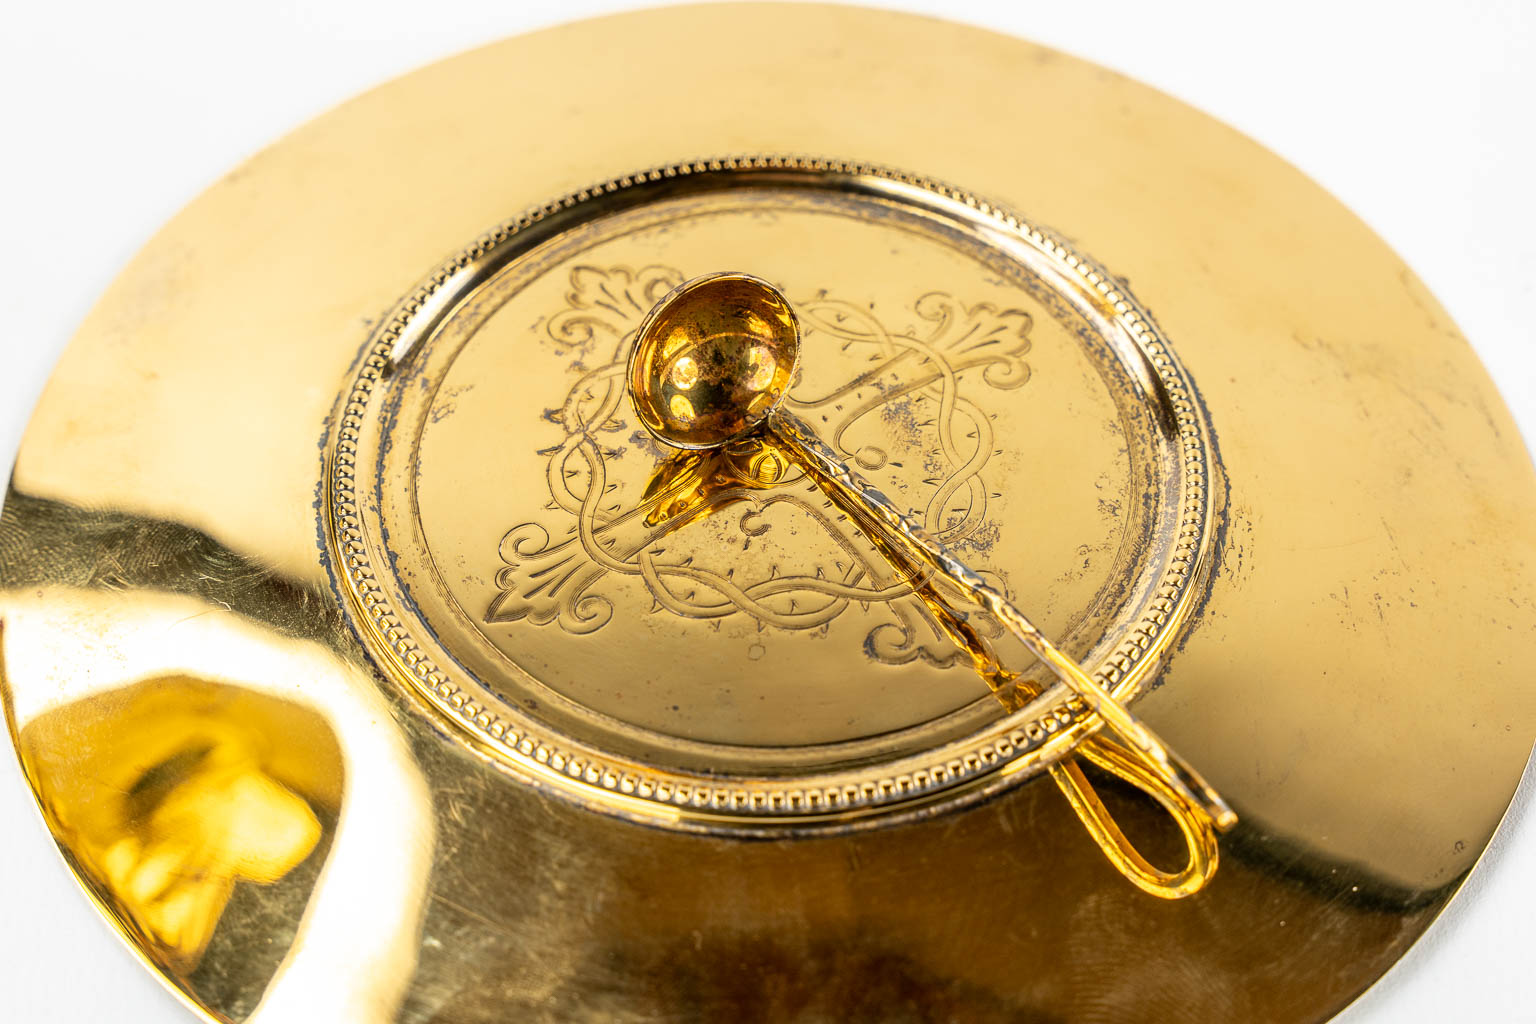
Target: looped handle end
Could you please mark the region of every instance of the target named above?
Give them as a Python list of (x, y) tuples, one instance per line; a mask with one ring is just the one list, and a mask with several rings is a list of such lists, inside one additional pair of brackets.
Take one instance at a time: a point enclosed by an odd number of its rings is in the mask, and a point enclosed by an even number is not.
[(1050, 767), (1051, 775), (1106, 858), (1125, 877), (1144, 892), (1156, 897), (1172, 900), (1185, 898), (1201, 891), (1216, 872), (1219, 857), (1216, 830), (1218, 825), (1204, 809), (1194, 804), (1135, 755), (1101, 734), (1085, 740), (1076, 750), (1076, 756), (1086, 758), (1152, 797), (1169, 813), (1185, 841), (1189, 860), (1181, 870), (1165, 872), (1145, 859), (1124, 834), (1073, 757)]

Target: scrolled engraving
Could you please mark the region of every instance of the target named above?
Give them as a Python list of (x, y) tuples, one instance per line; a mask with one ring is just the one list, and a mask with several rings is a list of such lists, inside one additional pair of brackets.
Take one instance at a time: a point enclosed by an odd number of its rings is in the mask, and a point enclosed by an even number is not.
[[(1096, 672), (1105, 685), (1126, 688), (1144, 678), (1149, 665), (1189, 619), (1192, 589), (1208, 561), (1215, 520), (1210, 482), (1221, 472), (1197, 392), (1159, 328), (1117, 278), (1058, 238), (1009, 211), (941, 181), (867, 163), (768, 153), (666, 164), (567, 194), (497, 225), (446, 260), (391, 312), (361, 354), (356, 376), (338, 398), (328, 454), (324, 517), (328, 556), (355, 622), (381, 663), (446, 717), (494, 748), (498, 757), (528, 776), (559, 786), (585, 806), (606, 810), (630, 800), (626, 815), (653, 804), (657, 823), (675, 825), (680, 815), (695, 827), (759, 830), (759, 817), (839, 815), (831, 827), (844, 828), (847, 815), (906, 814), (906, 800), (952, 789), (961, 800), (994, 784), (997, 764), (1014, 765), (1010, 780), (1028, 778), (1083, 721), (1088, 706), (1073, 695), (1006, 717), (954, 747), (894, 762), (774, 781), (725, 778), (607, 757), (600, 749), (555, 729), (465, 674), (437, 647), (376, 552), (386, 547), (377, 521), (360, 491), (358, 470), (377, 458), (396, 360), (416, 344), (417, 314), (437, 295), (478, 279), (461, 271), (525, 251), (524, 231), (547, 217), (578, 213), (604, 196), (735, 184), (750, 187), (762, 174), (819, 188), (856, 176), (865, 188), (902, 190), (897, 199), (937, 213), (951, 222), (984, 224), (1054, 270), (1075, 303), (1096, 305), (1158, 380), (1158, 388), (1143, 397), (1160, 404), (1169, 440), (1184, 451), (1184, 473), (1169, 478), (1168, 508), (1179, 520), (1169, 544), (1178, 557), (1158, 561), (1149, 600), (1115, 639)], [(560, 329), (571, 352), (597, 340), (603, 319), (598, 305), (575, 316), (584, 322)], [(673, 466), (656, 474), (661, 489), (692, 473), (701, 495), (717, 495), (719, 479), (695, 467)], [(548, 531), (514, 537), (508, 550), (520, 558), (551, 546)], [(659, 522), (684, 513), (697, 498), (682, 487), (670, 502), (652, 509)], [(747, 458), (745, 490), (772, 476), (770, 458)], [(767, 525), (765, 516), (740, 516), (744, 543)]]
[[(799, 631), (825, 626), (853, 605), (884, 608), (884, 620), (870, 628), (863, 649), (878, 662), (901, 663), (917, 657), (946, 666), (960, 656), (927, 622), (926, 609), (857, 536), (857, 530), (771, 448), (749, 442), (716, 454), (663, 458), (640, 500), (624, 499), (610, 478), (608, 462), (619, 454), (613, 439), (632, 431), (622, 376), (634, 330), (651, 305), (684, 277), (675, 269), (579, 266), (571, 271), (564, 307), (546, 321), (545, 333), (560, 348), (579, 349), (582, 364), (601, 358), (544, 417), (564, 430), (561, 442), (545, 450), (549, 521), (519, 523), (506, 533), (499, 548), (498, 594), (483, 616), (488, 624), (523, 621), (580, 635), (595, 632), (609, 621), (614, 603), (602, 590), (613, 577), (633, 577), (645, 584), (656, 609), (695, 620), (747, 615), (765, 627)], [(829, 423), (828, 441), (869, 471), (911, 459), (924, 465), (922, 522), (947, 543), (962, 547), (984, 530), (988, 493), (982, 474), (994, 452), (992, 421), (980, 400), (985, 392), (1016, 389), (1029, 381), (1030, 313), (987, 303), (968, 305), (940, 291), (921, 295), (910, 305), (911, 324), (892, 331), (870, 309), (820, 291), (798, 304), (806, 337), (837, 345), (861, 367), (851, 378), (816, 393), (799, 383), (788, 397), (789, 408)], [(669, 552), (665, 541), (675, 530), (730, 505), (742, 505), (735, 534), (744, 549), (772, 527), (768, 512), (777, 505), (832, 542), (841, 555), (834, 563), (770, 568), (765, 578), (747, 580)], [(902, 449), (850, 440), (862, 421), (875, 415), (889, 421)]]

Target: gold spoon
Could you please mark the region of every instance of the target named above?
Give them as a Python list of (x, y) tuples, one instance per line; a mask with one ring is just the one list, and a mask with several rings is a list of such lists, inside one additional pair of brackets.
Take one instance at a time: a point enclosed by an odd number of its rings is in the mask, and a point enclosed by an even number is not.
[[(1216, 791), (1084, 670), (1052, 643), (1019, 609), (849, 467), (806, 423), (783, 406), (799, 360), (800, 324), (786, 298), (768, 282), (751, 275), (729, 272), (706, 275), (686, 282), (664, 297), (642, 321), (627, 367), (627, 382), (636, 413), (649, 432), (666, 445), (689, 450), (713, 449), (759, 431), (813, 478), (837, 505), (859, 522), (888, 556), (938, 576), (989, 611), (1088, 705), (1111, 735), (1092, 759), (1147, 788), (1150, 781), (1162, 782), (1170, 792), (1149, 791), (1179, 817), (1174, 802), (1195, 811), (1218, 831), (1232, 827), (1237, 817)], [(1070, 773), (1055, 776), (1102, 847), (1108, 830), (1118, 850), (1105, 850), (1124, 872), (1128, 856), (1162, 879), (1176, 877), (1158, 872), (1133, 853), (1074, 764)], [(1174, 887), (1189, 890), (1156, 894), (1182, 896), (1204, 884), (1203, 878)], [(1179, 821), (1193, 852), (1197, 844), (1188, 822)], [(924, 602), (942, 601), (931, 586), (924, 586)], [(951, 610), (948, 618), (964, 620)]]

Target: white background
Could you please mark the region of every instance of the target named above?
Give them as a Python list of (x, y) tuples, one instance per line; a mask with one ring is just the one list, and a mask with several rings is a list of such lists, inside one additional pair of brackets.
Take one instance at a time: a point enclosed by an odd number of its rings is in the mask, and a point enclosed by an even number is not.
[[(1299, 166), (1367, 220), (1415, 269), (1471, 339), (1529, 438), (1536, 438), (1536, 216), (1536, 4), (1528, 2), (1297, 0), (1263, 6), (1186, 0), (998, 3), (932, 0), (882, 4), (981, 24), (1060, 48), (1150, 83), (1234, 125)], [(185, 202), (259, 147), (350, 96), (422, 64), (533, 27), (639, 5), (621, 2), (316, 1), (9, 4), (0, 35), (0, 465), (7, 465), (51, 365), (91, 303), (144, 241)], [(118, 944), (70, 879), (46, 836), (12, 758), (0, 750), (0, 1019), (19, 1022), (110, 1020), (128, 1024), (192, 1019)], [(1529, 776), (1509, 819), (1461, 895), (1389, 976), (1340, 1018), (1350, 1024), (1536, 1020), (1528, 977), (1536, 947), (1536, 870), (1536, 819)]]

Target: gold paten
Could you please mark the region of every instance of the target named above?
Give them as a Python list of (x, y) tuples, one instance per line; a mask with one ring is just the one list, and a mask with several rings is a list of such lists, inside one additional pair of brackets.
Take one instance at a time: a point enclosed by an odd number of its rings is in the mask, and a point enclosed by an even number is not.
[[(1499, 822), (1536, 732), (1536, 693), (1521, 675), (1536, 661), (1536, 475), (1492, 386), (1435, 301), (1378, 238), (1278, 158), (1158, 93), (1030, 44), (928, 20), (844, 8), (727, 6), (629, 14), (511, 40), (422, 71), (306, 126), (196, 201), (139, 254), (80, 329), (25, 435), (0, 526), (0, 674), (11, 733), (47, 824), (89, 894), (139, 954), (207, 1020), (1322, 1020), (1395, 962), (1453, 894)], [(1144, 851), (1146, 873), (1186, 862), (1190, 848), (1129, 762), (1085, 769), (1086, 817), (1124, 830), (1089, 838), (1046, 775), (1094, 758), (1097, 717), (1009, 634), (975, 617), (973, 645), (783, 451), (753, 436), (683, 454), (656, 443), (629, 407), (622, 371), (639, 322), (678, 283), (728, 267), (781, 289), (802, 321), (804, 354), (785, 407), (1013, 603), (1216, 786), (1240, 815), (1208, 884), (1181, 901), (1149, 900), (1098, 853)], [(656, 53), (686, 53), (680, 74), (657, 74)]]

